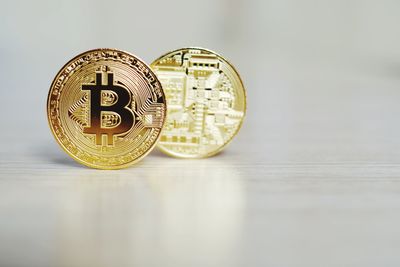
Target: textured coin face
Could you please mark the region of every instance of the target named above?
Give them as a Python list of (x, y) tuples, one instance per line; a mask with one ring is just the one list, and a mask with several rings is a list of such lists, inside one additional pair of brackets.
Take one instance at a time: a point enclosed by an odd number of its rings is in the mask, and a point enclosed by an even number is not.
[(91, 167), (103, 169), (116, 169), (125, 167), (138, 161), (151, 151), (159, 137), (165, 120), (166, 112), (165, 97), (160, 83), (156, 76), (146, 64), (135, 56), (122, 51), (111, 49), (97, 49), (80, 54), (67, 63), (58, 73), (53, 82), (48, 96), (47, 107), (48, 118), (50, 127), (57, 141), (68, 154), (80, 163)]
[(183, 48), (166, 54), (154, 61), (151, 66), (161, 82), (166, 96), (168, 108), (167, 120), (162, 132), (158, 146), (164, 152), (172, 156), (188, 158), (199, 158), (214, 155), (223, 149), (232, 139), (238, 131), (244, 118), (246, 107), (246, 96), (243, 84), (237, 72), (231, 64), (214, 52), (200, 48)]

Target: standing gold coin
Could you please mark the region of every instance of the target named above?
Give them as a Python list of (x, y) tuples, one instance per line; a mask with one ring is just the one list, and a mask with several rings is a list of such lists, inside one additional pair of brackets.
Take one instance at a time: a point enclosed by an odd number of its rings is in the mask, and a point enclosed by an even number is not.
[(90, 167), (104, 169), (117, 169), (125, 167), (138, 161), (151, 151), (158, 139), (165, 120), (166, 112), (165, 96), (159, 81), (148, 65), (135, 56), (125, 52), (113, 49), (97, 49), (82, 53), (71, 60), (58, 72), (50, 88), (47, 104), (47, 112), (50, 127), (57, 141), (70, 156), (79, 162)]
[(156, 60), (150, 65), (161, 81), (166, 96), (168, 108), (167, 121), (163, 129), (158, 146), (164, 152), (173, 156), (187, 158), (199, 158), (211, 156), (222, 150), (238, 132), (244, 119), (246, 108), (246, 94), (243, 84), (237, 71), (228, 61), (216, 53), (206, 49), (198, 48), (184, 48), (167, 53)]

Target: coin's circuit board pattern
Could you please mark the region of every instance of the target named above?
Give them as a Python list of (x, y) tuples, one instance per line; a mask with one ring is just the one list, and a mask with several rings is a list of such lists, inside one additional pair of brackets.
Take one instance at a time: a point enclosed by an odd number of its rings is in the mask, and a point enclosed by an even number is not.
[(215, 154), (225, 146), (239, 130), (245, 114), (245, 91), (239, 76), (233, 67), (222, 57), (208, 50), (196, 48), (176, 50), (166, 55), (153, 62), (152, 67), (162, 84), (166, 97), (168, 109), (167, 120), (161, 135), (159, 146), (163, 151), (174, 156), (183, 157), (205, 157)]

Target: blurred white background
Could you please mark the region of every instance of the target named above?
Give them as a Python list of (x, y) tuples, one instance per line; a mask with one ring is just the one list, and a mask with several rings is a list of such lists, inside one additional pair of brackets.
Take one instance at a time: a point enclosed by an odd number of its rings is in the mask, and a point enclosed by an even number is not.
[[(3, 138), (42, 138), (46, 144), (50, 136), (47, 125), (45, 110), (46, 98), (51, 81), (63, 64), (80, 52), (97, 47), (111, 47), (130, 51), (149, 63), (164, 52), (185, 46), (200, 46), (215, 50), (230, 60), (238, 68), (248, 90), (248, 117), (241, 138), (254, 137), (261, 141), (265, 136), (288, 135), (284, 143), (300, 137), (299, 123), (311, 123), (313, 112), (323, 115), (315, 127), (329, 127), (324, 134), (335, 141), (342, 138), (331, 130), (338, 127), (349, 131), (347, 138), (357, 137), (359, 132), (370, 131), (372, 127), (396, 140), (399, 132), (395, 124), (381, 123), (385, 118), (398, 115), (397, 103), (400, 67), (400, 2), (394, 1), (324, 1), (304, 0), (300, 1), (280, 0), (250, 1), (232, 0), (218, 1), (206, 0), (202, 1), (35, 1), (22, 1), (4, 2), (0, 11), (1, 19), (0, 68), (3, 123), (1, 134)], [(376, 123), (360, 122), (366, 111), (370, 111)], [(365, 138), (375, 138), (368, 133)], [(369, 96), (375, 100), (370, 104)]]
[[(399, 266), (400, 229), (400, 137), (400, 1), (392, 0), (318, 0), (86, 1), (15, 1), (1, 1), (0, 12), (0, 111), (2, 115), (0, 158), (0, 266), (220, 266)], [(224, 153), (206, 160), (190, 161), (171, 159), (155, 151), (138, 165), (122, 171), (102, 172), (81, 167), (60, 150), (47, 127), (46, 101), (50, 83), (58, 71), (69, 59), (86, 50), (101, 47), (118, 48), (136, 54), (148, 63), (167, 51), (186, 46), (200, 46), (219, 52), (236, 66), (244, 81), (248, 95), (248, 114), (241, 132)]]

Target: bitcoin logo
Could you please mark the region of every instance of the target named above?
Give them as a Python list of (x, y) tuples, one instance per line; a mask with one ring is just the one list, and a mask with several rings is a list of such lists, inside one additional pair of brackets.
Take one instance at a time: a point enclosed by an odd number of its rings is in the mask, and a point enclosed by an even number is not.
[(198, 48), (183, 48), (166, 54), (154, 61), (151, 66), (163, 85), (168, 105), (168, 118), (158, 146), (163, 152), (177, 157), (190, 158), (198, 158), (211, 156), (219, 152), (230, 142), (240, 129), (246, 112), (246, 95), (244, 87), (239, 75), (232, 65), (219, 55), (209, 50)]
[[(104, 85), (102, 83), (102, 73), (96, 73), (96, 84), (92, 85), (90, 84), (82, 86), (82, 90), (86, 90), (90, 91), (90, 127), (84, 127), (83, 132), (87, 134), (94, 134), (96, 137), (96, 145), (102, 145), (102, 135), (107, 135), (108, 145), (113, 145), (114, 141), (113, 142), (114, 135), (126, 133), (133, 126), (134, 118), (132, 111), (128, 107), (131, 98), (128, 90), (119, 85), (115, 85), (113, 81), (114, 79), (113, 73), (108, 73), (108, 84)], [(105, 91), (113, 92), (116, 96), (116, 102), (110, 105), (103, 99), (108, 95), (101, 93)]]
[(164, 93), (161, 84), (149, 66), (135, 56), (125, 52), (113, 49), (97, 49), (80, 54), (68, 62), (57, 74), (50, 88), (47, 105), (48, 117), (51, 130), (59, 144), (72, 158), (85, 165), (96, 168), (107, 169), (116, 169), (128, 166), (140, 160), (153, 149), (159, 137), (165, 121), (166, 111), (166, 105)]

